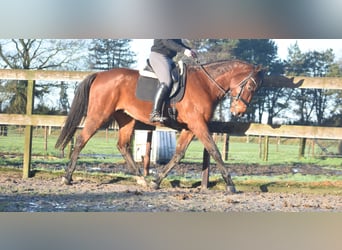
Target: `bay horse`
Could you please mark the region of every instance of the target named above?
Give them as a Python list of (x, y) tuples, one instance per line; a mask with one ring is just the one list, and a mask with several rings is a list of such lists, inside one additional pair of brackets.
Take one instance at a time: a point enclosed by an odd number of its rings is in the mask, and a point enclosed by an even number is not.
[[(162, 181), (172, 169), (182, 159), (189, 144), (195, 136), (201, 141), (207, 151), (215, 161), (227, 186), (227, 192), (235, 192), (235, 187), (228, 170), (225, 166), (220, 153), (208, 129), (208, 124), (219, 101), (230, 91), (231, 99), (231, 105), (230, 110), (233, 115), (240, 116), (245, 113), (254, 94), (262, 83), (263, 71), (261, 66), (255, 66), (243, 61), (233, 60), (231, 61), (220, 61), (204, 64), (199, 64), (187, 67), (186, 89), (183, 97), (177, 104), (172, 104), (177, 111), (177, 116), (175, 122), (165, 125), (175, 128), (180, 132), (175, 152), (171, 160), (165, 165), (160, 173), (148, 184), (153, 188), (158, 188)], [(68, 185), (72, 183), (72, 175), (76, 167), (76, 163), (81, 150), (98, 129), (108, 122), (115, 120), (118, 124), (119, 130), (117, 146), (131, 172), (144, 180), (138, 166), (134, 161), (129, 148), (135, 125), (137, 121), (150, 125), (156, 126), (161, 125), (156, 123), (152, 124), (149, 120), (149, 115), (152, 109), (152, 102), (138, 99), (135, 94), (140, 71), (126, 68), (115, 68), (110, 70), (91, 74), (80, 83), (75, 94), (67, 119), (56, 143), (55, 147), (64, 149), (75, 133), (78, 125), (85, 116), (84, 127), (76, 139), (69, 163), (65, 171), (62, 182)]]

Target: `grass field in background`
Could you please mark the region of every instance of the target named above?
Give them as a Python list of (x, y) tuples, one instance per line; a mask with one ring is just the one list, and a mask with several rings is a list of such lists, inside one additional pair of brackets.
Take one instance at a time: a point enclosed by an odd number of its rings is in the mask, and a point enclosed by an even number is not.
[[(315, 154), (313, 154), (312, 142), (308, 139), (307, 143), (305, 157), (299, 160), (299, 139), (281, 138), (279, 144), (277, 138), (271, 138), (269, 146), (269, 154), (267, 162), (260, 158), (260, 146), (258, 137), (249, 137), (249, 144), (246, 137), (231, 137), (230, 141), (228, 159), (227, 163), (234, 164), (259, 164), (263, 165), (276, 164), (295, 164), (299, 163), (325, 165), (330, 166), (341, 166), (342, 158), (334, 157), (325, 157), (323, 151), (317, 144), (314, 146)], [(117, 140), (117, 132), (112, 130), (107, 131), (101, 130), (92, 137), (81, 153), (80, 160), (87, 160), (91, 161), (95, 158), (100, 158), (104, 162), (124, 162), (116, 146)], [(66, 162), (67, 158), (61, 158), (61, 151), (54, 148), (59, 132), (58, 128), (52, 131), (45, 141), (44, 134), (44, 129), (35, 128), (33, 132), (32, 155), (33, 153), (32, 161), (48, 162)], [(9, 127), (8, 136), (0, 136), (0, 152), (2, 156), (0, 160), (1, 165), (11, 162), (21, 161), (24, 148), (24, 140), (23, 129), (21, 129), (13, 126)], [(189, 146), (183, 162), (202, 162), (203, 146), (198, 140), (194, 139)], [(338, 142), (331, 140), (318, 140), (319, 144), (328, 150), (330, 154), (336, 155), (338, 151)], [(221, 137), (216, 137), (218, 148), (222, 150), (223, 144)], [(4, 157), (4, 155), (11, 155), (11, 157)], [(67, 148), (64, 153), (67, 155)]]

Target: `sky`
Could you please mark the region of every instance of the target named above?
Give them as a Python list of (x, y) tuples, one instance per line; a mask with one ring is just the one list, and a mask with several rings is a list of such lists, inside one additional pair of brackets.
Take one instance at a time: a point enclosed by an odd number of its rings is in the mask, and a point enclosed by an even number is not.
[[(334, 52), (336, 60), (342, 60), (342, 39), (273, 39), (278, 47), (278, 55), (280, 59), (286, 59), (288, 52), (289, 47), (297, 42), (299, 47), (302, 52), (313, 51), (317, 51), (321, 52), (331, 48)], [(137, 54), (137, 63), (136, 68), (139, 69), (143, 68), (147, 59), (149, 55), (151, 46), (153, 42), (153, 39), (133, 39), (131, 46), (132, 50)]]

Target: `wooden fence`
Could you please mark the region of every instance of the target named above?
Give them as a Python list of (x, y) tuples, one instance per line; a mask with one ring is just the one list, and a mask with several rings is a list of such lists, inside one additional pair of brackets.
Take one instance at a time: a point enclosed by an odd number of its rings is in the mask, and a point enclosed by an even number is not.
[[(32, 142), (32, 130), (33, 126), (52, 126), (61, 127), (65, 120), (66, 116), (38, 115), (32, 114), (35, 83), (35, 80), (52, 81), (79, 81), (85, 78), (91, 71), (84, 72), (80, 71), (59, 71), (37, 70), (20, 70), (0, 69), (0, 79), (15, 80), (28, 80), (27, 99), (27, 107), (25, 115), (11, 114), (0, 114), (0, 124), (9, 125), (25, 125), (25, 141), (23, 167), (23, 178), (28, 178), (30, 173)], [(239, 136), (250, 135), (270, 136), (281, 137), (292, 137), (322, 139), (337, 139), (342, 140), (342, 128), (338, 127), (299, 126), (287, 125), (280, 125), (274, 126), (252, 123), (212, 122), (209, 127), (211, 132), (222, 133)], [(290, 78), (281, 76), (276, 77), (266, 77), (264, 81), (264, 86), (271, 87), (304, 88), (342, 89), (342, 78), (331, 78), (327, 77), (323, 78), (297, 77)], [(203, 169), (207, 170), (203, 174), (204, 183), (209, 178), (208, 165), (204, 164)], [(204, 162), (208, 162), (208, 155), (204, 150)]]

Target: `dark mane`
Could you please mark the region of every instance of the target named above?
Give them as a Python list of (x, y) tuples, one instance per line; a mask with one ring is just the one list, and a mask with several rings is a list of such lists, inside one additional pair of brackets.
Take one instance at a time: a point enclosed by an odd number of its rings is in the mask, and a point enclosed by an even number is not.
[(241, 66), (250, 68), (252, 65), (244, 61), (233, 59), (235, 60), (222, 60), (204, 64), (202, 66), (208, 70), (212, 76), (213, 77), (220, 75), (225, 72), (230, 71), (237, 67), (241, 67)]

